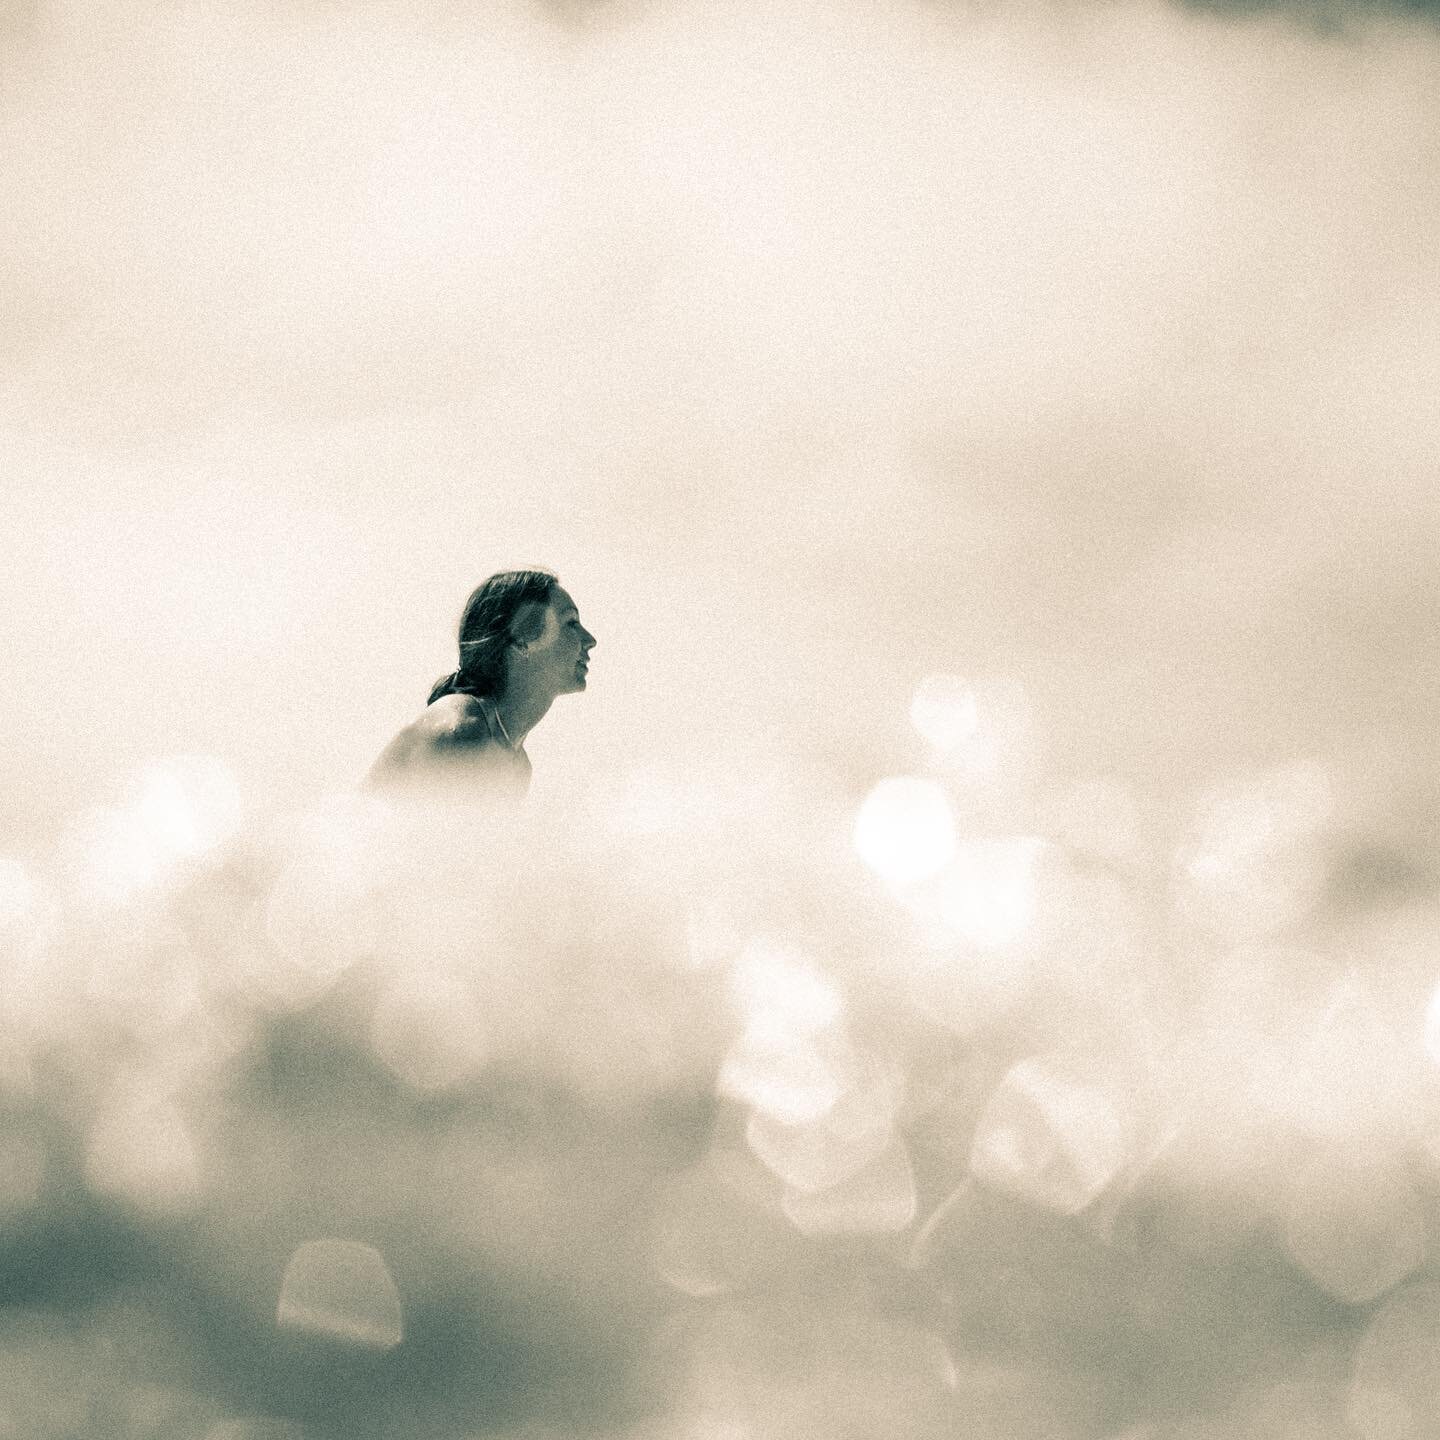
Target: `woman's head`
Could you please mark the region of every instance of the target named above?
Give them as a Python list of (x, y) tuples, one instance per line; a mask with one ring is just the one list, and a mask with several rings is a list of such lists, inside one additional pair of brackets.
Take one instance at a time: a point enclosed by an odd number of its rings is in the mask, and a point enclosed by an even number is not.
[(549, 571), (531, 569), (500, 572), (488, 578), (472, 592), (464, 607), (459, 628), (459, 668), (439, 680), (431, 691), (430, 702), (455, 691), (498, 697), (505, 687), (507, 652), (513, 644), (531, 642), (543, 632), (549, 603), (558, 588), (558, 578)]

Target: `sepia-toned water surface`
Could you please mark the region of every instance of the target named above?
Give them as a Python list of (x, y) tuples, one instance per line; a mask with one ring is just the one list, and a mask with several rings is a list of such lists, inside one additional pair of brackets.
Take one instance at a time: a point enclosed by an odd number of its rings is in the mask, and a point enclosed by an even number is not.
[[(1421, 1440), (1440, 1432), (1440, 884), (1435, 745), (1440, 324), (1440, 39), (1432, 6), (583, 1), (479, 4), (29, 1), (0, 9), (0, 909), (0, 1437), (55, 1440)], [(585, 694), (562, 697), (527, 742), (535, 777), (523, 808), (363, 793), (366, 768), (449, 668), (463, 597), (494, 569), (552, 566), (599, 639)]]

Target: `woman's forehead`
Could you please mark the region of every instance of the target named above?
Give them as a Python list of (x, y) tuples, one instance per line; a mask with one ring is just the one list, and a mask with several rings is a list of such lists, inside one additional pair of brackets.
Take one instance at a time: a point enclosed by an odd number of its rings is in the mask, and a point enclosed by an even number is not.
[(550, 604), (558, 616), (565, 618), (573, 614), (578, 616), (578, 609), (568, 593), (557, 586), (552, 591)]

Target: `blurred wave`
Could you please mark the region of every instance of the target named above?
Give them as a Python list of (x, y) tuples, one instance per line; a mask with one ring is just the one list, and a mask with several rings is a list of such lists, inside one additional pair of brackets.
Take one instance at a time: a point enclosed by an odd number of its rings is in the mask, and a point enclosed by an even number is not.
[[(931, 744), (921, 767), (848, 799), (805, 778), (727, 794), (677, 781), (624, 805), (605, 790), (516, 811), (454, 799), (337, 795), (291, 813), (248, 806), (220, 760), (185, 756), (146, 764), (125, 804), (80, 824), (43, 864), (3, 866), (3, 1230), (5, 1421), (24, 1435), (893, 1435), (1026, 1437), (1236, 1434), (1422, 1436), (1437, 1417), (1427, 1361), (1440, 1157), (1433, 1016), (1440, 903), (1429, 879), (1357, 893), (1348, 777), (1314, 755), (1232, 780), (1163, 817), (1113, 775), (1060, 787), (1039, 767), (977, 826), (956, 819), (994, 777), (961, 764), (960, 750), (1008, 713), (952, 675), (923, 681), (910, 714)], [(936, 727), (929, 700), (959, 694), (965, 724)]]

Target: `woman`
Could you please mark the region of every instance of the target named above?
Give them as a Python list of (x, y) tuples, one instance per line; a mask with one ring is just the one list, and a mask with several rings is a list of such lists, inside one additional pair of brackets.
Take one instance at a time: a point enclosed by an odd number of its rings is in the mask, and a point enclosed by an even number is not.
[(426, 710), (391, 741), (370, 771), (370, 783), (485, 777), (506, 793), (525, 794), (532, 770), (523, 742), (558, 695), (584, 690), (594, 636), (581, 624), (576, 606), (553, 573), (542, 570), (518, 570), (496, 573), (477, 588), (466, 603), (459, 629), (459, 667), (435, 683)]

